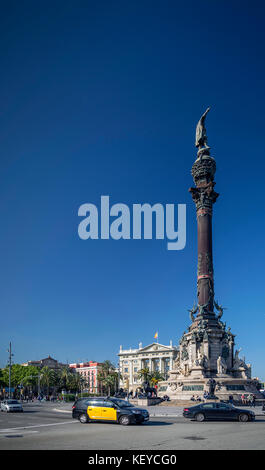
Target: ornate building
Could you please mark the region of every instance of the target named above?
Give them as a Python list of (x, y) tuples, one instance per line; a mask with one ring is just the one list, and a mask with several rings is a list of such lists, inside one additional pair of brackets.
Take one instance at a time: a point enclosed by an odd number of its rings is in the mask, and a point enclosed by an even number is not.
[(138, 349), (123, 350), (121, 345), (120, 347), (119, 358), (119, 370), (121, 378), (119, 385), (120, 387), (133, 392), (142, 385), (143, 380), (139, 378), (138, 372), (142, 369), (148, 367), (151, 372), (156, 371), (160, 372), (165, 378), (165, 380), (169, 377), (169, 373), (173, 368), (174, 361), (177, 355), (177, 347), (172, 345), (172, 340), (169, 345), (163, 345), (155, 342), (147, 346), (143, 347), (141, 342)]
[(25, 363), (21, 364), (24, 366), (33, 366), (42, 368), (44, 367), (48, 367), (51, 369), (56, 370), (60, 369), (64, 367), (68, 367), (68, 365), (66, 364), (61, 363), (54, 359), (50, 356), (47, 356), (49, 357), (39, 360), (33, 361), (29, 361)]
[(161, 386), (171, 398), (182, 399), (190, 398), (192, 394), (201, 395), (206, 391), (212, 396), (216, 396), (222, 399), (228, 398), (229, 394), (240, 395), (244, 392), (259, 394), (256, 388), (257, 381), (251, 379), (251, 367), (239, 355), (240, 350), (234, 351), (235, 336), (222, 320), (224, 308), (216, 301), (214, 289), (214, 277), (212, 247), (212, 223), (213, 205), (219, 196), (214, 189), (215, 184), (214, 179), (216, 168), (216, 161), (210, 154), (210, 148), (207, 143), (206, 131), (204, 123), (209, 107), (199, 121), (196, 130), (196, 145), (198, 149), (197, 158), (192, 167), (192, 176), (196, 187), (189, 189), (196, 207), (198, 242), (197, 296), (197, 302), (190, 311), (191, 325), (184, 333), (179, 343), (179, 351), (168, 381)]

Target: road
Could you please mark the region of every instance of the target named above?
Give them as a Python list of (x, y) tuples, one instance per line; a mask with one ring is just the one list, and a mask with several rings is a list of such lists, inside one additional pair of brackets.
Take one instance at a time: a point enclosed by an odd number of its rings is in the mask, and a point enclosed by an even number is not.
[(199, 423), (185, 419), (181, 416), (169, 417), (152, 417), (148, 424), (136, 426), (123, 426), (107, 423), (91, 423), (82, 425), (77, 421), (72, 419), (71, 414), (63, 407), (50, 403), (24, 404), (24, 413), (0, 413), (0, 450), (53, 450), (57, 449), (72, 450), (114, 450), (118, 449), (141, 450), (177, 450), (210, 449), (214, 450), (223, 449), (244, 450), (265, 449), (265, 416), (257, 416), (256, 421), (247, 423), (229, 422), (207, 422)]

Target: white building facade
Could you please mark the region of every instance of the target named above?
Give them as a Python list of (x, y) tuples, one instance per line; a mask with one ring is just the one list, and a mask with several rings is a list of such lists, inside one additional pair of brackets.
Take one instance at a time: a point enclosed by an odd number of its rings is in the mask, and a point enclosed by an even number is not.
[(138, 373), (141, 369), (148, 368), (150, 372), (160, 372), (166, 381), (170, 372), (173, 368), (174, 361), (177, 355), (178, 349), (177, 347), (172, 345), (172, 340), (169, 345), (163, 345), (155, 342), (145, 347), (143, 347), (141, 342), (138, 349), (134, 349), (124, 350), (120, 345), (120, 350), (118, 355), (119, 359), (119, 368), (120, 376), (119, 387), (131, 391), (135, 392), (137, 388), (141, 387), (143, 379), (139, 377)]

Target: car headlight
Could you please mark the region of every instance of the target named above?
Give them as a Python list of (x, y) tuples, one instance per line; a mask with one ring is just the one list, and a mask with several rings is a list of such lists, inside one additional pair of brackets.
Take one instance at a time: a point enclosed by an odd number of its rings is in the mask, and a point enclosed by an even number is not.
[(139, 410), (132, 410), (132, 413), (136, 414), (140, 414), (143, 413)]

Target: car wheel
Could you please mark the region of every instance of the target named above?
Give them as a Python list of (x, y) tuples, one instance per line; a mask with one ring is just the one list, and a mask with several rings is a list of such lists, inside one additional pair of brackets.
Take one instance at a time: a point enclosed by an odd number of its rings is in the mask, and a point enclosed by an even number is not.
[(196, 421), (201, 422), (203, 422), (205, 419), (205, 417), (203, 413), (197, 413), (195, 417)]
[(121, 416), (120, 420), (119, 418), (119, 423), (122, 425), (128, 425), (130, 424), (130, 420), (128, 416), (124, 415), (126, 416)]
[(240, 422), (245, 422), (249, 421), (249, 418), (247, 414), (243, 413), (242, 412), (239, 416), (239, 418), (238, 418)]
[(79, 415), (79, 419), (80, 423), (84, 424), (88, 422), (88, 418), (87, 414), (82, 413), (84, 414)]

